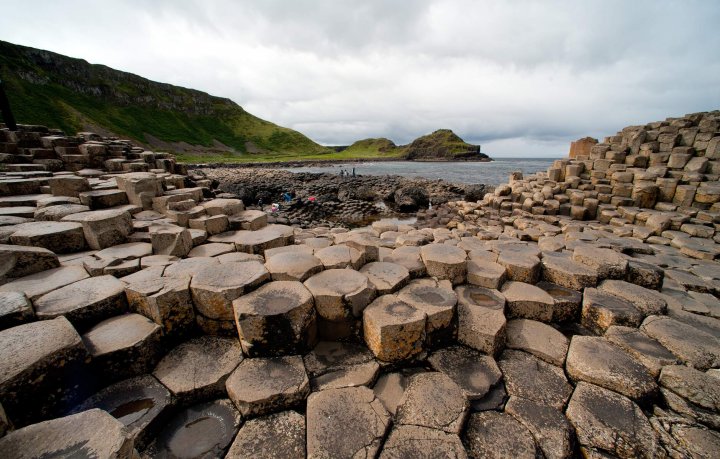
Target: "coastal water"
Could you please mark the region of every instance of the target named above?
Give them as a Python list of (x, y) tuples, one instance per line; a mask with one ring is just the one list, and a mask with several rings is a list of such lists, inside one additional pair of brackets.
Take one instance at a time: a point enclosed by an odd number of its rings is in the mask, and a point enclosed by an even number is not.
[(440, 179), (454, 183), (499, 185), (507, 182), (510, 173), (514, 171), (521, 171), (526, 175), (545, 170), (551, 165), (555, 158), (500, 158), (490, 162), (425, 162), (403, 161), (352, 162), (328, 165), (285, 168), (291, 172), (306, 172), (339, 174), (341, 169), (351, 172), (354, 167), (356, 174), (367, 175), (398, 175), (408, 177), (419, 177), (429, 179)]

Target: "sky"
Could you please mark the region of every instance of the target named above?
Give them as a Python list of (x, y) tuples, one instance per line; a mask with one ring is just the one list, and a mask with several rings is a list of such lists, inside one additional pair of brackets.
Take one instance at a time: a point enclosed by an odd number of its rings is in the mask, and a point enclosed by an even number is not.
[(577, 0), (573, 1), (485, 0), (173, 0), (33, 1), (28, 3), (0, 0), (0, 40), (57, 52), (132, 73), (154, 80), (197, 89), (233, 100), (254, 115), (301, 132), (322, 145), (346, 145), (363, 138), (386, 137), (401, 145), (437, 129), (448, 128), (493, 157), (559, 157), (567, 155), (570, 141), (589, 135), (601, 139), (629, 125), (642, 124), (688, 113), (720, 109), (720, 0)]

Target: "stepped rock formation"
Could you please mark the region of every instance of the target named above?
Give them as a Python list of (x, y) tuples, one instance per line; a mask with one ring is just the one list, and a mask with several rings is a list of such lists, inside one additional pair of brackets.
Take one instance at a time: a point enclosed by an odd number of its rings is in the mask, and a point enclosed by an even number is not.
[(188, 172), (171, 157), (87, 132), (71, 137), (36, 125), (15, 132), (0, 128), (3, 170), (0, 174), (0, 451), (2, 457), (440, 457), (713, 457), (720, 448), (720, 195), (720, 112), (709, 112), (628, 128), (572, 159), (559, 160), (547, 171), (524, 179), (519, 173), (477, 202), (452, 201), (418, 213), (418, 224), (408, 225), (382, 219), (362, 228), (299, 227), (273, 223), (262, 208), (253, 208), (202, 175)]

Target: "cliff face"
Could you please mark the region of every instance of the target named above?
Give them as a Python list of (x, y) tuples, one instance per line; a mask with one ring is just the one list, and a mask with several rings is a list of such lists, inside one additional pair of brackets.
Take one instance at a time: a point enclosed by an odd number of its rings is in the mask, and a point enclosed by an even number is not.
[(450, 130), (446, 129), (442, 129), (436, 131), (431, 134), (424, 136), (418, 138), (404, 148), (406, 158), (412, 160), (426, 160), (439, 159), (443, 160), (464, 159), (489, 159), (488, 156), (480, 152), (480, 146), (468, 144), (462, 139)]
[(203, 92), (148, 80), (139, 76), (47, 51), (20, 46), (0, 41), (0, 77), (6, 84), (9, 99), (19, 122), (50, 125), (72, 133), (79, 130), (94, 129), (105, 133), (130, 138), (144, 144), (160, 144), (169, 149), (190, 150), (232, 150), (237, 153), (275, 152), (304, 153), (319, 153), (327, 150), (303, 135), (253, 116), (229, 99), (216, 97)]

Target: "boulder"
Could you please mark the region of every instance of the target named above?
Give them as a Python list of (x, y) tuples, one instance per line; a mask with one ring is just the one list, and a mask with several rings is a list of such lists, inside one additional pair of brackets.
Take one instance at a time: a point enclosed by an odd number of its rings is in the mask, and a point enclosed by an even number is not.
[(161, 255), (168, 255), (180, 257), (185, 257), (189, 253), (193, 246), (192, 234), (187, 229), (173, 225), (158, 225), (151, 226), (149, 231), (154, 254)]
[(39, 247), (29, 247), (5, 244), (0, 244), (0, 278), (0, 282), (9, 280), (15, 278), (22, 277), (49, 269), (56, 268), (60, 266), (57, 255), (45, 248)]
[(323, 265), (321, 261), (310, 253), (296, 252), (286, 252), (277, 254), (272, 256), (268, 256), (266, 251), (266, 261), (265, 265), (271, 277), (275, 281), (298, 281), (302, 282), (323, 270)]
[(427, 208), (429, 203), (429, 196), (427, 191), (421, 187), (404, 187), (394, 191), (394, 201), (396, 206), (400, 212), (414, 212), (421, 208)]
[(129, 173), (116, 176), (116, 180), (118, 188), (126, 193), (130, 204), (142, 207), (146, 210), (152, 209), (152, 198), (162, 195), (162, 186), (160, 181), (155, 174), (144, 172), (137, 172), (135, 173)]
[(458, 435), (431, 428), (411, 425), (399, 425), (394, 427), (383, 447), (379, 459), (392, 459), (428, 457), (442, 457), (456, 459), (467, 459), (467, 454)]
[(88, 278), (88, 274), (82, 266), (65, 266), (57, 268), (49, 269), (19, 278), (0, 286), (0, 292), (23, 292), (30, 300), (34, 300), (52, 291), (81, 280)]
[(374, 287), (379, 295), (392, 294), (409, 283), (410, 273), (404, 266), (393, 263), (385, 262), (371, 262), (363, 266), (359, 271), (366, 275)]
[(533, 285), (520, 282), (508, 281), (502, 286), (502, 293), (506, 300), (506, 306), (509, 317), (532, 319), (545, 322), (551, 322), (554, 310), (554, 300), (547, 292)]
[(416, 279), (397, 293), (399, 299), (426, 314), (425, 335), (425, 340), (428, 347), (436, 347), (452, 341), (455, 336), (456, 328), (455, 312), (457, 301), (457, 297), (449, 281), (437, 281), (433, 279)]
[(521, 350), (529, 353), (549, 363), (563, 367), (568, 348), (568, 339), (561, 333), (554, 328), (538, 321), (522, 319), (511, 320), (507, 324), (507, 347), (513, 349)]
[(190, 276), (166, 277), (160, 277), (153, 274), (151, 277), (129, 283), (124, 290), (131, 310), (149, 318), (162, 327), (165, 336), (177, 338), (185, 335), (192, 330), (195, 323), (195, 314), (189, 288)]
[(459, 434), (464, 424), (468, 408), (468, 402), (464, 392), (453, 380), (443, 373), (437, 372), (418, 373), (411, 377), (409, 383), (398, 408), (395, 420), (398, 425), (411, 425), (427, 427), (444, 431), (450, 433)]

